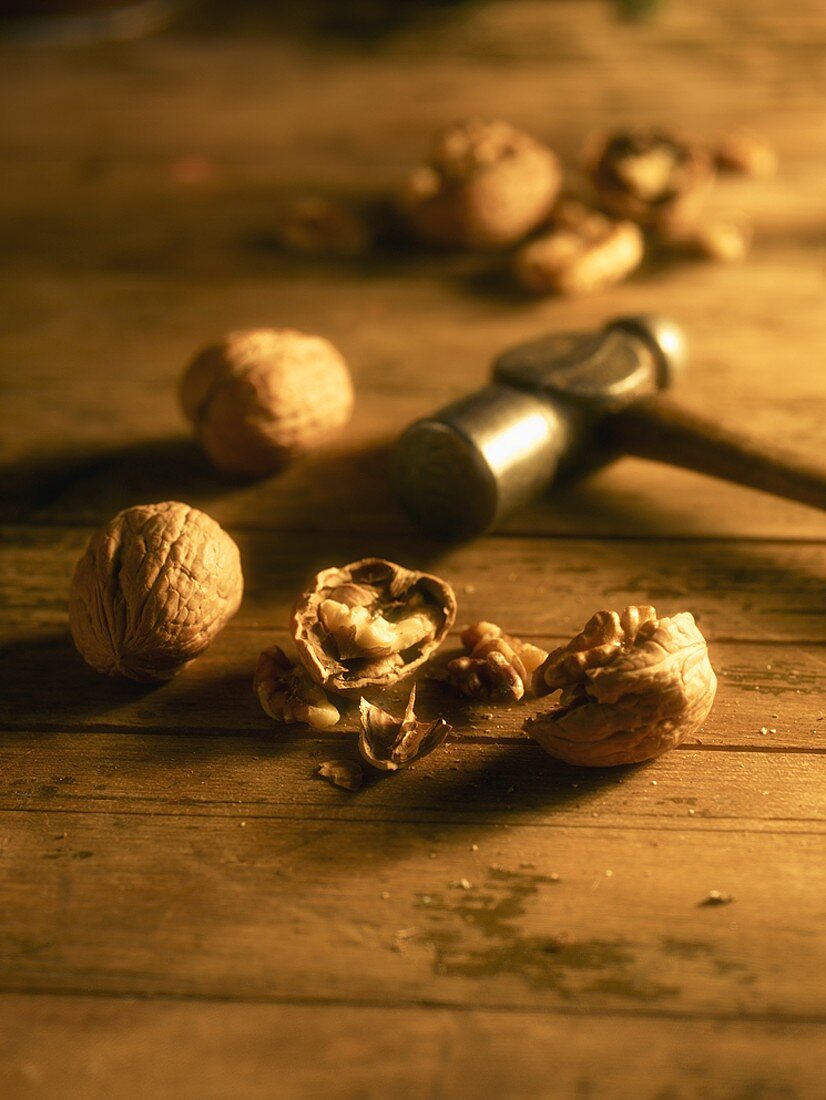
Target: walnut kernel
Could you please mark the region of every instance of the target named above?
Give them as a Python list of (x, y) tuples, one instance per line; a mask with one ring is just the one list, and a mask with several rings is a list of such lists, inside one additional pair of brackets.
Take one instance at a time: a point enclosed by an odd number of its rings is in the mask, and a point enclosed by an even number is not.
[(339, 568), (326, 569), (316, 575), (310, 588), (297, 599), (292, 618), (292, 629), (299, 657), (313, 681), (341, 694), (360, 692), (370, 686), (388, 686), (413, 672), (441, 645), (456, 617), (456, 599), (451, 587), (438, 577), (410, 570), (381, 558), (367, 558)]
[(185, 370), (179, 390), (185, 416), (193, 423), (197, 438), (216, 467), (227, 472), (261, 477), (282, 468), (290, 459), (314, 448), (328, 433), (348, 422), (354, 402), (352, 380), (344, 359), (328, 340), (287, 329), (263, 329), (239, 331), (200, 352)]
[(243, 583), (238, 547), (226, 532), (206, 514), (179, 502), (128, 507), (95, 533), (77, 565), (71, 587), (68, 618), (75, 645), (87, 663), (100, 672), (146, 682), (169, 680), (201, 653), (235, 613), (241, 602)]
[(546, 146), (502, 121), (469, 120), (446, 128), (438, 137), (427, 165), (412, 174), (400, 198), (400, 206), (416, 236), (426, 243), (449, 247), (499, 247), (519, 241), (544, 220), (552, 208), (560, 187), (561, 171), (555, 154)]
[(644, 252), (643, 236), (638, 226), (632, 221), (613, 221), (576, 203), (566, 202), (558, 207), (552, 221), (552, 228), (521, 247), (514, 258), (514, 273), (518, 282), (529, 291), (540, 294), (551, 293), (573, 295), (597, 291), (620, 282), (639, 266)]
[(655, 608), (648, 606), (629, 606), (620, 615), (611, 611), (598, 611), (568, 644), (553, 651), (535, 674), (534, 684), (538, 694), (563, 690), (557, 708), (527, 721), (522, 728), (552, 755), (572, 764), (591, 766), (623, 765), (647, 760), (671, 748), (699, 729), (713, 705), (717, 682), (708, 658), (707, 645), (691, 614), (686, 611), (669, 618), (657, 618)]
[(431, 722), (418, 721), (414, 711), (416, 690), (415, 684), (411, 690), (404, 714), (401, 718), (396, 718), (362, 697), (359, 704), (360, 724), (359, 750), (366, 761), (380, 770), (389, 771), (398, 770), (431, 753), (444, 742), (451, 728), (441, 717)]
[(316, 729), (329, 729), (340, 721), (340, 713), (327, 697), (322, 688), (310, 680), (303, 668), (297, 667), (278, 645), (273, 645), (260, 654), (254, 675), (253, 688), (264, 712), (277, 721), (288, 723), (305, 723)]

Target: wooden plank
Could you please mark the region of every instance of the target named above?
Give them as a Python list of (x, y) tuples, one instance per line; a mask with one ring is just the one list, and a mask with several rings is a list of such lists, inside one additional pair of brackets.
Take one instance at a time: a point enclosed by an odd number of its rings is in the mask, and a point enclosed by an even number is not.
[[(229, 527), (240, 546), (246, 584), (244, 604), (234, 623), (240, 627), (270, 630), (286, 627), (294, 601), (316, 570), (374, 554), (439, 573), (454, 586), (459, 602), (459, 625), (481, 619), (496, 621), (514, 633), (549, 639), (571, 637), (599, 607), (621, 608), (628, 603), (653, 603), (663, 615), (691, 609), (710, 640), (769, 643), (826, 641), (823, 597), (824, 547), (816, 543), (732, 542), (630, 539), (626, 540), (507, 538), (483, 539), (455, 546), (407, 536), (366, 533), (286, 533)], [(91, 533), (87, 527), (4, 527), (0, 556), (0, 598), (5, 608), (5, 623), (10, 630), (64, 626), (70, 577)]]
[[(305, 726), (277, 727), (261, 711), (251, 689), (252, 673), (260, 649), (276, 640), (288, 648), (290, 643), (284, 631), (242, 629), (231, 625), (204, 655), (174, 681), (154, 688), (100, 677), (81, 662), (64, 628), (14, 636), (0, 651), (0, 730), (96, 731), (123, 732), (196, 733), (203, 736), (249, 733), (264, 737), (307, 737), (311, 732)], [(715, 705), (699, 737), (704, 747), (753, 748), (763, 751), (794, 750), (823, 751), (825, 730), (823, 698), (824, 654), (822, 647), (785, 644), (777, 648), (739, 643), (714, 643), (710, 652), (720, 681)], [(422, 713), (443, 714), (454, 728), (454, 737), (503, 741), (521, 737), (520, 728), (526, 717), (542, 705), (534, 701), (512, 706), (466, 703), (427, 679), (419, 678), (419, 702)], [(383, 696), (384, 706), (401, 711), (410, 684), (402, 683)], [(352, 733), (358, 719), (352, 707), (345, 709), (339, 731)]]
[[(664, 829), (647, 835), (594, 822), (556, 828), (415, 822), (318, 821), (229, 816), (6, 811), (3, 815), (5, 895), (0, 942), (0, 988), (9, 992), (71, 992), (387, 1004), (561, 1009), (665, 1016), (711, 1014), (732, 1018), (822, 1022), (826, 1017), (822, 976), (825, 949), (819, 933), (826, 861), (824, 835), (758, 831), (706, 832)], [(711, 889), (730, 892), (737, 900), (721, 907), (702, 904)]]
[(112, 1095), (124, 1100), (150, 1095), (157, 1100), (271, 1100), (275, 1083), (281, 1100), (298, 1100), (321, 1095), (332, 1100), (385, 1100), (389, 1095), (412, 1100), (462, 1100), (469, 1095), (480, 1100), (541, 1100), (548, 1096), (598, 1096), (603, 1100), (668, 1096), (683, 1100), (700, 1095), (710, 1100), (730, 1100), (734, 1096), (782, 1096), (788, 1100), (809, 1100), (819, 1094), (826, 1065), (821, 1029), (817, 1026), (725, 1021), (553, 1016), (535, 1013), (373, 1008), (342, 1006), (267, 1005), (125, 1001), (108, 998), (4, 996), (0, 1001), (0, 1015), (7, 1023), (0, 1031), (0, 1086), (8, 1100), (63, 1100), (69, 1091), (74, 1100), (95, 1100)]
[[(47, 814), (114, 814), (281, 819), (348, 822), (432, 822), (488, 826), (515, 824), (555, 830), (565, 827), (638, 830), (655, 835), (671, 830), (697, 837), (716, 832), (822, 834), (826, 762), (820, 754), (796, 754), (782, 758), (783, 783), (777, 784), (778, 756), (773, 752), (707, 753), (689, 745), (642, 768), (590, 770), (567, 767), (550, 759), (529, 740), (500, 745), (455, 742), (396, 776), (382, 776), (366, 768), (366, 784), (357, 794), (345, 793), (314, 776), (325, 759), (359, 759), (354, 737), (216, 736), (208, 739), (189, 735), (66, 733), (31, 732), (0, 735), (0, 810)], [(70, 859), (71, 845), (60, 845), (54, 858)]]
[[(610, 315), (650, 311), (650, 286), (627, 284), (606, 300), (523, 305), (460, 293), (437, 271), (363, 281), (353, 276), (287, 273), (277, 281), (233, 277), (219, 284), (114, 275), (89, 279), (33, 280), (8, 288), (14, 321), (0, 343), (0, 354), (8, 363), (36, 363), (34, 371), (8, 378), (2, 484), (5, 517), (99, 521), (127, 503), (172, 495), (212, 509), (227, 523), (265, 522), (290, 529), (334, 527), (380, 531), (411, 529), (388, 490), (384, 456), (388, 445), (408, 422), (483, 382), (494, 353), (546, 330), (594, 326)], [(240, 485), (215, 476), (196, 450), (188, 446), (173, 392), (178, 373), (195, 348), (225, 329), (270, 322), (323, 332), (341, 345), (353, 365), (360, 391), (354, 424), (312, 458), (263, 483)], [(816, 459), (824, 410), (818, 367), (824, 345), (818, 256), (792, 276), (790, 256), (748, 282), (763, 289), (743, 309), (741, 273), (693, 271), (658, 283), (658, 309), (682, 319), (696, 344), (696, 365), (685, 393), (697, 407), (742, 424), (759, 433), (787, 440), (803, 453)], [(506, 527), (512, 531), (823, 538), (826, 528), (819, 512), (694, 475), (630, 459), (593, 478), (586, 487), (528, 509)]]

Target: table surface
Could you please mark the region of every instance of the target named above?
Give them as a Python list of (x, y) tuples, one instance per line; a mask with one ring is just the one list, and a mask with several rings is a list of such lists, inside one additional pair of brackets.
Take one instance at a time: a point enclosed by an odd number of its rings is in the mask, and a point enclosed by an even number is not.
[[(610, 4), (513, 2), (456, 7), (368, 40), (259, 25), (244, 7), (226, 34), (187, 25), (140, 43), (1, 51), (0, 210), (3, 263), (2, 604), (0, 831), (0, 1087), (10, 1097), (476, 1097), (790, 1098), (823, 1096), (824, 1054), (824, 518), (814, 510), (630, 458), (515, 517), (499, 534), (457, 548), (414, 533), (385, 488), (385, 447), (407, 421), (480, 383), (495, 352), (543, 331), (597, 325), (613, 314), (654, 311), (678, 318), (692, 335), (693, 365), (684, 400), (817, 456), (824, 442), (825, 18), (820, 0), (674, 0), (649, 22), (619, 23)], [(314, 569), (372, 553), (436, 570), (457, 587), (461, 622), (490, 618), (525, 637), (550, 642), (570, 636), (596, 608), (641, 601), (697, 614), (720, 677), (718, 700), (701, 736), (643, 769), (587, 772), (559, 766), (518, 733), (524, 709), (456, 711), (451, 743), (416, 767), (348, 794), (313, 777), (322, 760), (355, 755), (352, 721), (325, 735), (272, 726), (251, 695), (250, 678), (259, 649), (284, 636), (290, 601)], [(590, 298), (528, 302), (503, 289), (490, 258), (395, 254), (338, 262), (287, 257), (273, 245), (274, 208), (284, 196), (312, 192), (377, 195), (400, 180), (441, 123), (471, 113), (502, 115), (548, 139), (570, 161), (592, 127), (661, 121), (712, 139), (735, 124), (757, 127), (777, 145), (783, 167), (775, 179), (721, 184), (719, 209), (755, 221), (755, 247), (743, 266), (650, 264), (624, 285)], [(68, 578), (93, 528), (123, 506), (180, 498), (211, 513), (240, 542), (247, 585), (243, 608), (206, 654), (174, 682), (152, 690), (98, 678), (75, 654), (65, 625)], [(283, 324), (330, 337), (351, 363), (359, 392), (354, 422), (313, 457), (264, 483), (238, 484), (215, 477), (188, 438), (173, 399), (177, 374), (194, 349), (228, 329)], [(729, 906), (702, 906), (711, 889), (734, 895)]]

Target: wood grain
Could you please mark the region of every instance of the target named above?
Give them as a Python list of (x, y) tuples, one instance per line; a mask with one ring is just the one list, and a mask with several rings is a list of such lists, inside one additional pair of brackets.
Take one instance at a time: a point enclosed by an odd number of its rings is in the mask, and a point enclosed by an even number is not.
[(224, 1100), (229, 1093), (252, 1100), (271, 1100), (276, 1081), (279, 1098), (294, 1100), (322, 1094), (330, 1100), (382, 1100), (391, 1095), (417, 1100), (458, 1100), (469, 1095), (507, 1096), (513, 1100), (544, 1100), (551, 1088), (557, 1096), (597, 1095), (605, 1100), (668, 1095), (684, 1100), (701, 1094), (709, 1100), (730, 1100), (734, 1096), (817, 1096), (822, 1080), (824, 1059), (817, 1026), (744, 1021), (645, 1019), (611, 1016), (582, 1018), (523, 1011), (496, 1012), (472, 1010), (283, 1005), (122, 1000), (113, 998), (7, 995), (0, 1000), (0, 1018), (9, 1023), (0, 1030), (0, 1083), (6, 1095), (25, 1100), (63, 1100), (68, 1079), (77, 1100), (122, 1093), (125, 1082), (139, 1080), (144, 1091), (158, 1100)]
[[(626, 24), (604, 0), (407, 6), (381, 29), (358, 4), (329, 22), (329, 5), (218, 5), (157, 39), (72, 50), (0, 48), (0, 187), (2, 420), (0, 480), (0, 1091), (11, 1100), (34, 1098), (330, 1096), (336, 1100), (507, 1098), (814, 1100), (823, 1090), (824, 517), (815, 510), (631, 458), (514, 516), (500, 536), (452, 547), (422, 539), (391, 499), (386, 480), (386, 449), (406, 422), (483, 383), (495, 354), (546, 331), (595, 327), (616, 314), (658, 311), (689, 331), (693, 360), (680, 397), (690, 406), (821, 461), (826, 323), (823, 307), (826, 17), (819, 1), (711, 0), (660, 6), (654, 19)], [(524, 708), (463, 708), (426, 686), (422, 705), (450, 710), (452, 742), (410, 771), (346, 794), (313, 777), (322, 759), (355, 753), (352, 716), (325, 738), (267, 721), (248, 688), (258, 649), (282, 633), (293, 596), (313, 569), (373, 552), (436, 570), (456, 584), (463, 619), (492, 618), (536, 640), (568, 637), (596, 607), (641, 601), (698, 614), (721, 684), (702, 738), (644, 768), (590, 773), (556, 765), (518, 733)], [(781, 156), (777, 178), (721, 182), (712, 203), (717, 216), (753, 222), (755, 247), (740, 267), (650, 261), (626, 284), (583, 300), (525, 301), (507, 287), (498, 257), (443, 256), (387, 247), (360, 261), (297, 260), (274, 246), (278, 202), (309, 191), (373, 201), (398, 185), (443, 123), (471, 114), (501, 115), (549, 140), (571, 167), (590, 129), (664, 123), (711, 140), (737, 125), (764, 132)], [(174, 682), (153, 691), (97, 678), (74, 654), (64, 621), (68, 578), (92, 528), (131, 503), (178, 498), (208, 510), (240, 541), (248, 587), (243, 609), (206, 655)], [(254, 485), (218, 478), (189, 439), (173, 399), (177, 374), (196, 348), (228, 329), (283, 323), (331, 337), (351, 363), (359, 397), (353, 424), (308, 460)], [(731, 905), (701, 905), (711, 889), (734, 894)], [(360, 39), (343, 33), (342, 20), (362, 19)]]

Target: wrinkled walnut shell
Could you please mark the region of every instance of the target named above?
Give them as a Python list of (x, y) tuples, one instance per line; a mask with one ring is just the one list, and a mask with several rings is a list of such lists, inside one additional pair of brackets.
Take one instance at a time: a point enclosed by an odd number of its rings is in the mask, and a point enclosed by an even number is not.
[(400, 198), (401, 209), (416, 236), (423, 242), (444, 247), (502, 247), (522, 239), (549, 214), (560, 188), (561, 172), (556, 156), (548, 147), (502, 121), (471, 120), (448, 127), (438, 137), (428, 164), (412, 174)]
[(534, 685), (539, 695), (562, 688), (560, 703), (551, 711), (528, 720), (522, 728), (551, 755), (574, 765), (609, 766), (637, 763), (659, 755), (698, 731), (713, 705), (717, 682), (709, 660), (705, 640), (688, 611), (659, 620), (652, 606), (630, 606), (621, 613), (598, 611), (567, 645), (552, 652), (535, 674)]
[(93, 535), (75, 570), (70, 592), (69, 621), (76, 647), (88, 664), (100, 672), (145, 682), (170, 680), (204, 650), (237, 610), (244, 590), (238, 547), (210, 516), (179, 502), (135, 506), (121, 512)]
[(180, 399), (186, 418), (193, 423), (197, 439), (217, 469), (232, 473), (261, 477), (280, 469), (293, 458), (314, 448), (324, 437), (347, 422), (351, 414), (354, 400), (351, 376), (342, 356), (328, 340), (287, 329), (255, 329), (229, 334), (224, 340), (201, 351), (185, 370), (180, 387)]
[(605, 135), (594, 135), (587, 144), (584, 156), (584, 166), (602, 207), (614, 216), (648, 226), (657, 226), (675, 217), (686, 221), (699, 210), (714, 179), (713, 165), (708, 151), (702, 145), (679, 136), (656, 130), (631, 130)]
[(415, 684), (411, 690), (404, 714), (401, 718), (394, 717), (362, 697), (359, 705), (360, 727), (359, 750), (363, 758), (375, 768), (385, 771), (396, 771), (431, 753), (444, 742), (451, 729), (447, 722), (441, 718), (428, 722), (418, 720), (414, 712), (416, 689)]
[(299, 658), (312, 679), (323, 687), (347, 695), (378, 686), (388, 686), (411, 674), (430, 657), (443, 642), (456, 618), (456, 597), (449, 584), (435, 576), (410, 570), (382, 558), (368, 558), (344, 566), (326, 569), (317, 574), (310, 587), (298, 598), (290, 621)]

